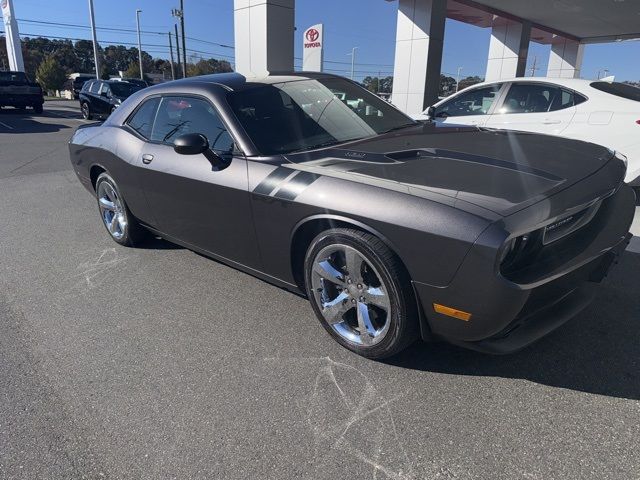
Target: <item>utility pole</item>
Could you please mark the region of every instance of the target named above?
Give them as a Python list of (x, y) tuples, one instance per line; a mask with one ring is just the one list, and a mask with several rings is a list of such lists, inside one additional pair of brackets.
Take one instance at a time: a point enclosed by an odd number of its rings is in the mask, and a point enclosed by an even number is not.
[(538, 68), (537, 65), (537, 55), (534, 55), (533, 64), (532, 62), (531, 71), (531, 77), (535, 76), (535, 73)]
[(360, 47), (353, 47), (352, 50), (351, 54), (350, 54), (352, 58), (351, 59), (351, 70), (350, 77), (352, 81), (354, 78), (355, 57), (355, 51)]
[[(182, 44), (182, 63), (183, 77), (186, 78), (187, 74), (187, 62), (186, 47), (185, 34), (184, 17), (183, 0), (180, 0), (180, 9), (173, 9), (172, 14), (174, 17), (179, 18), (181, 24)], [(177, 34), (177, 25), (176, 28), (176, 44), (179, 40)], [(180, 62), (179, 58), (177, 62)]]
[(169, 48), (170, 56), (171, 72), (172, 80), (176, 79), (175, 73), (174, 62), (173, 50), (172, 41), (172, 36), (171, 31), (168, 32)]
[[(174, 24), (176, 41), (176, 42), (177, 62), (179, 67), (181, 65), (181, 61), (179, 44), (179, 40), (177, 24)], [(182, 79), (183, 77), (184, 79), (185, 75), (184, 69), (182, 73)]]
[(138, 42), (138, 46), (140, 77), (141, 80), (144, 80), (143, 68), (142, 55), (141, 45), (140, 28), (140, 23), (139, 18), (141, 12), (142, 12), (141, 8), (136, 10), (137, 33)]
[(459, 90), (460, 74), (463, 69), (462, 65), (457, 68), (456, 85), (456, 94)]
[(94, 55), (96, 78), (99, 79), (100, 77), (100, 65), (98, 51), (98, 47), (96, 31), (95, 24), (94, 11), (93, 0), (89, 0), (90, 20), (91, 25)]

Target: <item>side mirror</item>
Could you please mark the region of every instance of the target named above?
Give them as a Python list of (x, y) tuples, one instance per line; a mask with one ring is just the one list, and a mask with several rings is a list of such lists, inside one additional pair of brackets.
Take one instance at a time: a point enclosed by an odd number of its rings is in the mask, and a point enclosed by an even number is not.
[(427, 115), (429, 118), (430, 119), (434, 119), (435, 117), (436, 110), (434, 106), (430, 106), (427, 110)]
[(204, 154), (204, 155), (210, 163), (213, 171), (223, 170), (229, 166), (230, 162), (225, 160), (210, 149), (209, 143), (207, 139), (203, 134), (196, 133), (182, 135), (176, 138), (174, 142), (174, 151), (179, 154), (186, 155), (191, 155)]
[(191, 133), (182, 135), (176, 138), (174, 142), (174, 151), (179, 154), (186, 155), (194, 155), (204, 153), (209, 149), (209, 144), (207, 139), (204, 135), (196, 133)]

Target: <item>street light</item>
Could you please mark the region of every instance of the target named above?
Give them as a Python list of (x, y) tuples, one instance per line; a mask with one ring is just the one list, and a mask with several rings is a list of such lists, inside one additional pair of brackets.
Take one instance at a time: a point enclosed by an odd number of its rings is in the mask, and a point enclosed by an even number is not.
[(350, 77), (352, 81), (354, 78), (355, 57), (355, 51), (360, 47), (353, 47), (351, 53), (346, 55), (351, 55), (351, 70)]
[(140, 20), (139, 16), (142, 11), (141, 9), (137, 9), (136, 12), (137, 32), (138, 44), (139, 62), (140, 76), (141, 80), (144, 80), (143, 70), (142, 55), (141, 47), (140, 26)]
[(463, 67), (461, 66), (457, 68), (456, 85), (456, 93), (457, 93), (459, 89), (460, 73), (463, 69)]

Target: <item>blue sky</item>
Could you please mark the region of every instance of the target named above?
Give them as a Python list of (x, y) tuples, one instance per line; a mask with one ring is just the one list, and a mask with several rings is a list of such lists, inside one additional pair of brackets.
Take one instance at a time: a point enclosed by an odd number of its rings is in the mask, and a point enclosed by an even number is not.
[[(358, 47), (356, 66), (357, 77), (361, 78), (367, 75), (390, 75), (393, 68), (397, 3), (376, 0), (297, 0), (296, 19), (296, 57), (302, 57), (302, 31), (313, 23), (325, 23), (325, 68), (335, 73), (346, 75), (350, 68), (350, 52), (352, 47)], [(233, 50), (208, 43), (213, 42), (233, 46), (233, 0), (185, 0), (186, 35), (202, 41), (188, 40), (187, 49), (198, 50), (203, 57), (233, 58)], [(178, 0), (94, 0), (97, 27), (135, 28), (135, 8), (142, 8), (141, 29), (152, 32), (165, 32), (174, 28), (170, 10), (178, 6)], [(462, 75), (484, 75), (490, 35), (490, 29), (479, 28), (449, 20), (446, 27), (443, 71), (452, 74), (462, 65)], [(587, 45), (582, 72), (584, 77), (595, 78), (600, 70), (606, 69), (619, 80), (640, 80), (640, 40), (610, 44)], [(13, 0), (17, 19), (76, 24), (89, 26), (88, 0)], [(90, 39), (90, 32), (87, 28), (63, 27), (23, 22), (19, 22), (20, 33), (25, 33)], [(143, 48), (156, 57), (168, 58), (167, 37), (150, 33), (142, 36)], [(532, 43), (530, 47), (529, 64), (537, 57), (537, 75), (545, 74), (550, 47)], [(136, 42), (135, 32), (98, 31), (98, 40), (102, 43)]]

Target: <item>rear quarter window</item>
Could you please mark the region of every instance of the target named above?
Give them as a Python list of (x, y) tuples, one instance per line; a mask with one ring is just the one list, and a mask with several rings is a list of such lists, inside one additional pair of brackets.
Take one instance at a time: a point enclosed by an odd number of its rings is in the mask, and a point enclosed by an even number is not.
[(622, 98), (640, 102), (640, 88), (635, 87), (623, 83), (615, 82), (603, 82), (594, 82), (590, 84), (591, 87), (606, 93)]
[(140, 135), (146, 139), (150, 139), (160, 98), (156, 97), (145, 101), (142, 105), (137, 108), (127, 121), (126, 124)]

